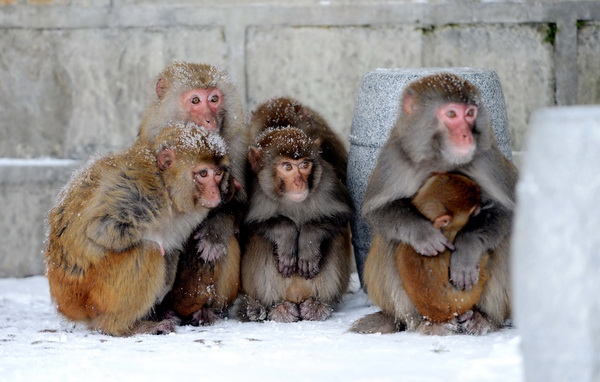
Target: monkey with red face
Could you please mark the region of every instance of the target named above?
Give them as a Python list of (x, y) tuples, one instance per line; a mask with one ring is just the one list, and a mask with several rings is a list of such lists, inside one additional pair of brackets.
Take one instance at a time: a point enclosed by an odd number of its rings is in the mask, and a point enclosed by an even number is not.
[(90, 327), (115, 336), (123, 336), (139, 333), (163, 334), (173, 331), (173, 321), (168, 319), (157, 322), (149, 320), (153, 306), (162, 300), (172, 283), (178, 255), (185, 241), (195, 227), (216, 207), (233, 192), (232, 179), (229, 175), (229, 162), (224, 141), (219, 137), (193, 125), (171, 124), (162, 129), (155, 137), (143, 142), (139, 141), (123, 152), (101, 158), (77, 173), (62, 192), (59, 201), (49, 214), (50, 230), (45, 252), (50, 293), (60, 313), (71, 320), (87, 323)]
[[(401, 112), (388, 140), (382, 148), (367, 187), (362, 213), (370, 224), (378, 240), (373, 241), (368, 256), (374, 258), (373, 267), (364, 270), (365, 286), (370, 296), (380, 295), (382, 299), (374, 298), (383, 311), (357, 321), (352, 330), (360, 332), (372, 332), (402, 329), (419, 330), (424, 321), (408, 296), (394, 265), (394, 255), (400, 243), (406, 243), (423, 256), (436, 256), (447, 248), (453, 250), (450, 267), (450, 278), (455, 288), (468, 291), (479, 282), (479, 265), (483, 254), (490, 253), (488, 265), (489, 278), (475, 309), (458, 317), (457, 331), (478, 334), (499, 328), (510, 315), (510, 283), (509, 260), (510, 234), (514, 203), (514, 190), (517, 179), (517, 169), (500, 152), (493, 137), (488, 115), (476, 87), (461, 77), (447, 73), (439, 73), (418, 80), (409, 85), (403, 93), (401, 101)], [(481, 189), (481, 212), (470, 218), (453, 243), (412, 205), (411, 198), (431, 174), (438, 172), (455, 172), (464, 174), (473, 180)]]
[(231, 159), (231, 174), (237, 185), (233, 199), (215, 208), (189, 238), (180, 257), (174, 288), (161, 306), (156, 309), (159, 315), (176, 316), (193, 325), (209, 325), (222, 315), (237, 296), (240, 285), (240, 260), (239, 227), (246, 209), (247, 198), (245, 186), (246, 170), (246, 153), (248, 145), (248, 134), (243, 106), (236, 88), (226, 71), (210, 65), (181, 62), (175, 62), (164, 69), (157, 77), (150, 104), (146, 109), (137, 140), (144, 141), (150, 139), (160, 132), (166, 122), (171, 121), (193, 122), (221, 136), (228, 145)]
[[(242, 258), (242, 284), (245, 295), (238, 311), (238, 317), (244, 321), (258, 321), (267, 319), (282, 322), (291, 322), (301, 320), (325, 320), (331, 313), (333, 304), (338, 301), (346, 290), (349, 282), (351, 259), (348, 222), (352, 212), (351, 202), (346, 188), (329, 163), (323, 159), (321, 141), (316, 137), (311, 137), (298, 127), (272, 126), (269, 121), (283, 119), (281, 112), (287, 109), (278, 107), (281, 100), (275, 100), (259, 107), (261, 114), (254, 121), (252, 130), (259, 133), (249, 151), (249, 161), (254, 175), (250, 190), (250, 201), (246, 224), (245, 251)], [(303, 116), (297, 116), (285, 121), (303, 120)], [(311, 124), (298, 123), (305, 128)], [(329, 157), (338, 154), (329, 151)], [(302, 107), (295, 110), (302, 112)], [(293, 108), (287, 112), (293, 113)]]

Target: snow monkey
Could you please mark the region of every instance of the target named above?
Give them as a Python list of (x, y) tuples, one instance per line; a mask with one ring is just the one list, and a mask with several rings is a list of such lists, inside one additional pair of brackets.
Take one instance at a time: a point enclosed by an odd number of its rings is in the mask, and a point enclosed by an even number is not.
[(216, 318), (237, 295), (240, 275), (239, 266), (240, 259), (239, 228), (245, 212), (247, 199), (245, 187), (246, 155), (249, 144), (243, 105), (236, 88), (225, 71), (210, 65), (179, 62), (175, 62), (164, 69), (157, 77), (150, 104), (146, 109), (137, 140), (147, 140), (159, 133), (166, 122), (171, 121), (192, 122), (220, 135), (228, 144), (231, 160), (231, 174), (240, 186), (232, 200), (214, 209), (190, 237), (180, 257), (180, 263), (175, 288), (158, 311), (169, 310), (184, 319), (183, 323), (199, 324), (204, 325), (213, 323)]
[[(426, 333), (425, 322), (410, 299), (396, 270), (394, 256), (400, 243), (406, 243), (423, 256), (436, 256), (447, 248), (453, 250), (450, 265), (450, 278), (454, 286), (461, 290), (469, 290), (479, 282), (479, 265), (483, 255), (489, 253), (488, 269), (489, 277), (479, 301), (473, 309), (458, 317), (452, 331), (480, 334), (499, 328), (510, 315), (510, 282), (509, 261), (510, 235), (514, 205), (514, 190), (518, 175), (515, 167), (499, 150), (493, 136), (487, 111), (482, 103), (479, 91), (473, 84), (458, 76), (448, 73), (438, 73), (418, 80), (408, 85), (401, 97), (401, 111), (387, 141), (382, 148), (367, 187), (362, 212), (378, 240), (372, 242), (368, 257), (372, 266), (364, 271), (365, 287), (372, 299), (378, 301), (382, 311), (368, 316), (356, 322), (351, 330), (359, 332), (371, 332), (401, 330), (420, 330)], [(466, 175), (479, 186), (481, 193), (481, 210), (476, 216), (472, 216), (456, 237), (453, 243), (412, 205), (411, 198), (430, 175), (437, 172), (456, 172)]]
[[(405, 289), (408, 295), (420, 314), (430, 322), (429, 330), (434, 332), (442, 330), (449, 325), (434, 325), (449, 321), (465, 313), (478, 303), (488, 277), (487, 270), (488, 253), (483, 255), (479, 265), (479, 281), (469, 290), (462, 290), (453, 286), (449, 278), (451, 252), (448, 248), (436, 256), (422, 256), (406, 243), (400, 243), (395, 256), (397, 269)], [(435, 228), (440, 229), (449, 242), (453, 243), (457, 234), (466, 224), (470, 217), (479, 213), (480, 193), (478, 186), (465, 176), (453, 173), (433, 174), (418, 191), (412, 199), (412, 203), (423, 216), (430, 220)], [(377, 235), (373, 240), (382, 240)], [(373, 276), (373, 272), (369, 272), (369, 277)], [(380, 297), (374, 293), (373, 298)], [(376, 260), (374, 255), (370, 261)], [(370, 263), (369, 268), (374, 267)]]
[[(292, 100), (279, 98), (269, 101), (259, 107), (252, 122), (251, 131), (257, 135), (249, 151), (249, 161), (254, 175), (250, 189), (249, 208), (245, 223), (246, 229), (245, 251), (242, 257), (242, 284), (245, 295), (238, 311), (238, 317), (244, 321), (272, 320), (282, 322), (292, 322), (300, 320), (325, 320), (333, 311), (332, 305), (340, 299), (347, 289), (351, 267), (351, 252), (348, 222), (352, 214), (351, 201), (342, 179), (345, 173), (347, 155), (341, 143), (327, 125), (309, 109)], [(340, 163), (343, 167), (336, 172), (331, 163)]]
[(51, 295), (60, 313), (71, 320), (88, 323), (89, 327), (111, 335), (124, 336), (140, 333), (164, 334), (173, 331), (172, 319), (155, 322), (148, 320), (154, 305), (162, 300), (173, 281), (179, 251), (194, 228), (205, 219), (210, 210), (217, 207), (234, 192), (234, 185), (229, 173), (229, 160), (224, 139), (192, 124), (173, 123), (164, 128), (152, 138), (142, 141), (119, 153), (100, 158), (75, 174), (60, 194), (58, 203), (49, 213), (49, 235), (45, 250), (45, 256)]

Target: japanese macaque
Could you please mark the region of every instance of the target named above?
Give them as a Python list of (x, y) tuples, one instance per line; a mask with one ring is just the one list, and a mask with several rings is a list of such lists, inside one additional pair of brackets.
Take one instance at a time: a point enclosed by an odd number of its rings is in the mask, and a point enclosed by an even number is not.
[[(479, 265), (480, 272), (478, 282), (469, 290), (462, 290), (453, 286), (449, 278), (451, 252), (448, 248), (436, 256), (422, 256), (406, 243), (399, 243), (396, 255), (396, 264), (398, 272), (408, 295), (420, 314), (431, 323), (441, 323), (449, 321), (467, 312), (480, 300), (484, 285), (488, 278), (487, 269), (488, 254), (484, 254)], [(434, 228), (439, 229), (452, 244), (457, 234), (467, 223), (470, 217), (479, 213), (480, 191), (476, 184), (463, 175), (451, 173), (440, 173), (429, 178), (412, 199), (412, 203), (421, 214), (432, 222)], [(372, 240), (382, 240), (378, 235)]]
[(312, 139), (319, 139), (321, 148), (321, 156), (323, 160), (331, 164), (337, 176), (346, 184), (346, 178), (348, 158), (348, 154), (344, 145), (335, 132), (330, 128), (325, 120), (317, 112), (295, 100), (290, 98), (280, 97), (269, 100), (258, 106), (256, 110), (252, 113), (252, 121), (250, 125), (250, 131), (251, 137), (256, 137), (263, 131), (270, 128), (295, 127), (301, 129), (306, 135)]
[[(250, 190), (249, 208), (245, 223), (246, 229), (245, 251), (242, 257), (242, 286), (245, 294), (238, 309), (238, 318), (244, 321), (271, 320), (281, 322), (292, 322), (300, 320), (323, 320), (329, 317), (335, 304), (347, 290), (351, 268), (351, 249), (348, 223), (352, 213), (351, 202), (346, 188), (332, 166), (325, 158), (344, 158), (345, 152), (326, 152), (314, 126), (317, 122), (305, 120), (310, 112), (292, 100), (273, 100), (261, 106), (253, 121), (252, 131), (258, 135), (249, 151), (249, 162), (254, 174)], [(324, 123), (319, 129), (324, 130), (323, 138), (328, 139), (335, 136)], [(298, 126), (311, 132), (312, 136), (297, 127), (285, 127), (294, 121), (301, 121)], [(285, 114), (297, 112), (298, 116), (289, 115), (285, 117), (279, 114), (283, 109)], [(273, 121), (279, 121), (284, 126), (275, 126)], [(335, 150), (343, 150), (343, 146), (336, 146)], [(279, 104), (288, 106), (279, 109)]]
[[(499, 328), (510, 316), (510, 282), (509, 259), (510, 235), (514, 204), (514, 190), (518, 174), (513, 164), (503, 156), (497, 147), (490, 124), (489, 117), (476, 87), (461, 77), (447, 73), (440, 73), (419, 79), (408, 86), (402, 95), (400, 115), (380, 153), (366, 191), (362, 213), (371, 226), (375, 239), (371, 245), (364, 271), (365, 286), (370, 298), (383, 310), (356, 322), (351, 330), (359, 332), (382, 332), (407, 329), (436, 334), (438, 328), (431, 330), (431, 323), (423, 318), (408, 295), (395, 265), (395, 255), (401, 242), (407, 244), (423, 256), (436, 256), (448, 249), (453, 250), (450, 263), (450, 281), (459, 290), (470, 290), (479, 282), (481, 257), (489, 253), (487, 282), (478, 303), (451, 323), (445, 324), (441, 334), (457, 332), (480, 334)], [(479, 186), (481, 194), (481, 208), (478, 214), (471, 217), (452, 242), (412, 205), (411, 198), (431, 174), (437, 172), (456, 172), (466, 175)]]
[(173, 331), (173, 320), (152, 321), (148, 319), (155, 304), (161, 301), (173, 283), (179, 251), (194, 228), (215, 208), (231, 195), (235, 188), (229, 173), (229, 160), (224, 139), (192, 124), (175, 123), (164, 128), (155, 136), (144, 141), (139, 141), (125, 151), (98, 159), (78, 172), (61, 192), (58, 203), (49, 213), (49, 235), (45, 250), (45, 255), (50, 292), (59, 312), (70, 320), (88, 323), (89, 327), (111, 335), (124, 336), (140, 333), (164, 334)]
[(246, 207), (247, 199), (245, 184), (247, 162), (246, 155), (249, 144), (243, 105), (236, 88), (225, 71), (210, 65), (176, 62), (164, 69), (158, 76), (150, 105), (146, 109), (138, 137), (140, 141), (150, 139), (160, 132), (165, 122), (174, 121), (193, 122), (221, 136), (228, 144), (231, 160), (231, 173), (238, 187), (232, 200), (215, 208), (190, 237), (180, 257), (180, 263), (175, 288), (159, 311), (168, 310), (192, 324), (210, 324), (237, 295), (240, 275), (239, 264), (240, 259), (239, 230)]

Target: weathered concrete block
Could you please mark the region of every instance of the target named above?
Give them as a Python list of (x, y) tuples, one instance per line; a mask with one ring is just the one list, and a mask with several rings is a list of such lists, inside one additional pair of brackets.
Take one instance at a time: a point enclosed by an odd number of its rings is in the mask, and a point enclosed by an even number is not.
[(0, 159), (0, 203), (3, 207), (1, 227), (3, 232), (0, 236), (0, 277), (19, 277), (44, 274), (44, 265), (42, 253), (46, 231), (46, 222), (47, 214), (55, 202), (59, 191), (66, 183), (74, 169), (79, 164), (75, 161), (53, 160), (12, 160)]
[(580, 104), (600, 104), (600, 78), (597, 73), (600, 73), (600, 60), (597, 59), (600, 57), (600, 21), (593, 23), (587, 23), (579, 29), (578, 33), (577, 56), (577, 65), (578, 69), (577, 74), (578, 79), (577, 96), (577, 102)]
[(544, 41), (549, 37), (550, 30), (547, 24), (512, 24), (498, 25), (490, 24), (484, 25), (480, 24), (472, 25), (451, 25), (434, 29), (423, 36), (423, 62), (421, 66), (468, 67), (488, 68), (495, 71), (502, 82), (511, 133), (513, 150), (519, 151), (523, 150), (523, 142), (527, 132), (529, 115), (538, 108), (555, 105), (555, 83), (554, 48), (552, 43)]
[(359, 215), (369, 177), (375, 167), (378, 154), (398, 116), (400, 104), (400, 97), (407, 84), (419, 78), (441, 71), (448, 71), (464, 77), (478, 87), (482, 95), (483, 101), (488, 110), (500, 149), (511, 159), (510, 133), (502, 89), (499, 79), (494, 71), (486, 69), (462, 68), (415, 68), (411, 69), (381, 69), (365, 74), (358, 93), (350, 138), (350, 149), (348, 171), (348, 185), (356, 210), (352, 223), (352, 238), (358, 272), (362, 276), (362, 267), (367, 255), (370, 243), (370, 231), (368, 225)]
[(4, 157), (33, 157), (48, 156), (62, 158), (86, 158), (91, 154), (128, 145), (135, 137), (147, 96), (154, 87), (150, 82), (165, 66), (175, 59), (207, 62), (224, 66), (227, 49), (221, 27), (167, 27), (161, 28), (34, 30), (10, 29), (0, 32), (0, 46), (6, 47), (0, 65), (0, 116), (0, 131), (4, 132), (0, 144), (0, 151)]
[(577, 106), (542, 109), (533, 114), (531, 121), (531, 130), (517, 191), (517, 202), (513, 238), (513, 287), (516, 324), (521, 334), (526, 380), (548, 382), (557, 381), (600, 381), (600, 300), (597, 295), (600, 288), (600, 241), (599, 228), (600, 182), (600, 107)]
[(247, 70), (248, 107), (251, 111), (259, 104), (271, 98), (279, 96), (290, 96), (295, 98), (318, 111), (344, 140), (349, 134), (358, 84), (364, 73), (379, 67), (411, 67), (420, 66), (421, 48), (421, 32), (415, 28), (406, 26), (374, 27), (252, 27), (248, 28), (246, 50)]

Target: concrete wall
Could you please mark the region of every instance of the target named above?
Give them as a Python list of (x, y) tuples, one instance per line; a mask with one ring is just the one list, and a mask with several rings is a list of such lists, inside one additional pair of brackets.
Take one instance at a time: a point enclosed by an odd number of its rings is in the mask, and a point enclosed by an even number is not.
[[(174, 59), (210, 63), (228, 68), (245, 96), (249, 111), (271, 96), (291, 95), (319, 111), (345, 139), (350, 129), (357, 89), (363, 74), (376, 68), (469, 66), (495, 69), (504, 88), (514, 151), (521, 152), (531, 111), (543, 106), (600, 103), (600, 1), (457, 1), (301, 0), (295, 1), (273, 0), (254, 1), (232, 0), (211, 1), (105, 0), (0, 0), (0, 158), (51, 158), (85, 160), (93, 153), (102, 153), (129, 144), (135, 136), (141, 112), (155, 75)], [(44, 273), (41, 255), (45, 215), (73, 165), (3, 160), (0, 167), (0, 203), (6, 207), (0, 225), (0, 278)]]

